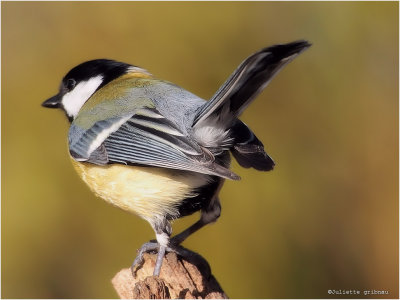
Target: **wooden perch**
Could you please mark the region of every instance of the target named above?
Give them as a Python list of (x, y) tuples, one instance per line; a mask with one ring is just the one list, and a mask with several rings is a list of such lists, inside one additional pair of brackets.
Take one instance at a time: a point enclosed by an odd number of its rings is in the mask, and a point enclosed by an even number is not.
[(199, 255), (186, 249), (183, 249), (191, 255), (184, 258), (174, 253), (167, 253), (164, 259), (161, 270), (160, 277), (156, 277), (152, 276), (156, 260), (156, 254), (145, 253), (143, 257), (144, 259), (144, 264), (136, 270), (136, 277), (134, 278), (130, 268), (123, 269), (115, 275), (111, 282), (121, 299), (174, 299), (178, 298), (183, 299), (226, 299), (228, 298), (212, 274), (209, 266), (205, 259)]

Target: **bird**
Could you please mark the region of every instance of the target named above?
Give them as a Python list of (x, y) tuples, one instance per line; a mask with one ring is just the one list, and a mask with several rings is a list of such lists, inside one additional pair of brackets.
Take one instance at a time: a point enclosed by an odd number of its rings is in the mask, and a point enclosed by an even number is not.
[[(179, 245), (192, 234), (204, 226), (217, 220), (221, 212), (219, 193), (225, 180), (240, 180), (239, 176), (230, 170), (231, 155), (243, 168), (252, 168), (259, 171), (271, 171), (276, 163), (266, 152), (263, 144), (248, 126), (239, 119), (242, 113), (280, 70), (311, 45), (307, 40), (299, 40), (290, 43), (278, 44), (257, 51), (242, 62), (211, 98), (207, 101), (172, 83), (158, 78), (141, 67), (109, 59), (96, 59), (84, 62), (73, 68), (63, 77), (57, 94), (42, 103), (44, 107), (61, 109), (69, 120), (68, 142), (69, 156), (74, 168), (93, 193), (113, 205), (138, 216), (149, 222), (155, 233), (156, 239), (146, 243), (140, 248), (132, 266), (141, 265), (144, 252), (156, 252), (157, 257), (153, 275), (159, 276), (165, 253), (169, 251), (179, 252)], [(182, 232), (172, 237), (172, 221), (192, 214), (200, 210), (200, 219)]]

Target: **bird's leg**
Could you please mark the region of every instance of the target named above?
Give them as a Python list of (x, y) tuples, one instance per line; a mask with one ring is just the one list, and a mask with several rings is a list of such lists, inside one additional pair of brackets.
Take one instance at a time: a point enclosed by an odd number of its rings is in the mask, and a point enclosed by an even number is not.
[(159, 248), (156, 263), (153, 274), (153, 276), (159, 276), (161, 269), (162, 264), (164, 256), (165, 256), (166, 248), (166, 246), (160, 245)]
[[(153, 275), (155, 276), (159, 276), (165, 252), (174, 252), (184, 257), (193, 256), (189, 251), (179, 246), (182, 242), (192, 234), (208, 224), (214, 222), (219, 218), (221, 210), (218, 197), (215, 197), (208, 207), (202, 210), (200, 220), (198, 221), (182, 232), (171, 238), (172, 229), (168, 220), (164, 219), (151, 225), (156, 233), (157, 242), (153, 241), (146, 243), (140, 248), (139, 252), (132, 265), (131, 270), (134, 277), (136, 276), (136, 271), (143, 263), (143, 254), (147, 252), (158, 252), (156, 263)], [(196, 257), (192, 257), (192, 259), (196, 259)]]
[(154, 271), (153, 276), (159, 276), (164, 256), (167, 249), (171, 249), (168, 247), (170, 240), (170, 236), (172, 232), (172, 228), (170, 224), (166, 219), (164, 223), (167, 225), (161, 224), (164, 226), (160, 227), (155, 227), (157, 241), (159, 245), (158, 253), (155, 267)]
[(170, 244), (171, 246), (172, 247), (180, 245), (182, 242), (192, 234), (197, 231), (209, 223), (205, 223), (201, 217), (197, 222), (193, 224), (189, 227), (180, 233), (171, 238)]
[(201, 211), (201, 215), (200, 220), (195, 223), (185, 230), (171, 238), (170, 245), (171, 248), (175, 247), (179, 245), (187, 238), (192, 234), (208, 224), (214, 222), (219, 218), (221, 211), (221, 206), (217, 197), (208, 208)]
[(139, 250), (138, 254), (133, 263), (131, 267), (131, 271), (134, 277), (136, 277), (136, 270), (143, 265), (143, 254), (147, 252), (158, 252), (155, 269), (154, 268), (153, 276), (159, 276), (162, 264), (163, 259), (166, 251), (175, 251), (169, 247), (168, 247), (170, 236), (172, 232), (172, 228), (168, 220), (164, 219), (163, 220), (155, 222), (152, 226), (156, 234), (157, 241), (153, 240), (147, 243), (143, 244)]

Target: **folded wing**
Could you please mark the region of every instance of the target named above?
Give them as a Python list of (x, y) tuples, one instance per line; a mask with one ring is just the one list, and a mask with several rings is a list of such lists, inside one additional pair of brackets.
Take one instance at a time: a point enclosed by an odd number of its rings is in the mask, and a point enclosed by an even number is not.
[(98, 121), (86, 130), (72, 122), (69, 134), (69, 146), (71, 155), (74, 159), (100, 165), (117, 163), (131, 165), (142, 165), (192, 171), (236, 180), (240, 178), (228, 169), (216, 162), (214, 156), (206, 149), (180, 131), (177, 126), (158, 112), (156, 108), (142, 107), (129, 114)]

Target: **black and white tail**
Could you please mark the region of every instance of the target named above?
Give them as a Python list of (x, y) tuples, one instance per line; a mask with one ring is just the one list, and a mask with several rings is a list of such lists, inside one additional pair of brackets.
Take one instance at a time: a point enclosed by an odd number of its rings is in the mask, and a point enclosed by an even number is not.
[[(265, 152), (262, 144), (246, 125), (237, 119), (240, 115), (262, 90), (267, 86), (270, 81), (282, 68), (310, 46), (307, 41), (296, 41), (291, 43), (279, 45), (275, 45), (261, 50), (247, 58), (233, 73), (209, 101), (199, 109), (194, 120), (193, 129), (204, 132), (204, 128), (213, 128), (215, 133), (219, 133), (215, 140), (233, 145), (230, 149), (238, 162), (244, 167), (252, 167), (259, 170), (269, 170), (273, 168), (274, 164), (272, 160)], [(212, 139), (209, 135), (207, 143)]]

